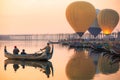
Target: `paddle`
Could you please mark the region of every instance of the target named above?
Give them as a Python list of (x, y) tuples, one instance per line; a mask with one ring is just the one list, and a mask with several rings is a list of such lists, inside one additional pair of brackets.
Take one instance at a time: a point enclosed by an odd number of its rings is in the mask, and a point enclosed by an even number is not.
[(39, 49), (41, 50), (34, 52), (37, 53), (41, 51), (42, 54), (43, 52), (43, 50)]
[(36, 51), (35, 54), (36, 54), (42, 50), (38, 50), (40, 51)]

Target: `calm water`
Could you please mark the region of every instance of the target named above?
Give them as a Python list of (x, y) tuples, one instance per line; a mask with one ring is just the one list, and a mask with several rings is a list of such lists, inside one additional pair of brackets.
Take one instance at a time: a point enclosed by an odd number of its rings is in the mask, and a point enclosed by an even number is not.
[[(0, 80), (120, 80), (120, 76), (119, 63), (111, 64), (109, 64), (110, 60), (108, 58), (104, 57), (101, 56), (97, 54), (89, 53), (88, 50), (84, 49), (85, 50), (79, 50), (69, 49), (66, 47), (65, 47), (58, 45), (54, 45), (54, 53), (52, 59), (48, 62), (36, 62), (30, 61), (32, 62), (14, 61), (6, 60), (5, 56), (4, 58), (4, 54), (3, 50), (5, 45), (7, 46), (8, 51), (12, 52), (14, 46), (16, 45), (20, 50), (24, 49), (29, 53), (35, 52), (42, 48), (46, 45), (46, 42), (42, 41), (0, 41)], [(5, 66), (5, 63), (7, 63), (7, 66)], [(16, 63), (19, 63), (19, 65), (16, 65)], [(41, 67), (37, 65), (42, 65)], [(23, 64), (25, 65), (22, 65)]]

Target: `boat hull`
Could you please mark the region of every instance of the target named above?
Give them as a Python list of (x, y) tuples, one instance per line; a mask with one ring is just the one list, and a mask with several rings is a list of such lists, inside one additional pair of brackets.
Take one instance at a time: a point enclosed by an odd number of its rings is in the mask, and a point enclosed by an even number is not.
[(19, 54), (17, 55), (13, 54), (9, 52), (8, 52), (6, 48), (4, 50), (4, 56), (9, 59), (23, 60), (48, 60), (52, 58), (53, 52), (53, 48), (54, 50), (53, 46), (52, 44), (52, 49), (50, 53), (49, 54), (48, 56), (45, 52), (41, 53), (31, 53), (33, 54), (28, 53), (24, 55)]
[(8, 52), (6, 52), (5, 55), (6, 58), (11, 59), (24, 60), (47, 60), (50, 59), (46, 56), (48, 55), (43, 54), (45, 53), (39, 54), (33, 54), (19, 55), (15, 55)]

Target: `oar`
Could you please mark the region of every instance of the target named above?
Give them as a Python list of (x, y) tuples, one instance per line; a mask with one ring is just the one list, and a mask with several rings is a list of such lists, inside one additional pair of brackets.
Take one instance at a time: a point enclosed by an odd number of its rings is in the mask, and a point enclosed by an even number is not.
[(37, 51), (34, 53), (37, 53), (41, 51), (41, 50)]
[(42, 54), (43, 52), (44, 51), (40, 49), (39, 51), (35, 52), (36, 53), (37, 53), (41, 51)]

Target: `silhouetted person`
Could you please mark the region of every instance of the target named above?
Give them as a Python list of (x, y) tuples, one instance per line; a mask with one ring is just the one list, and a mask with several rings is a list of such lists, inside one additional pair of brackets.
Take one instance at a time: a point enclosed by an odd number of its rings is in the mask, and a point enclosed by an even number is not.
[(19, 69), (19, 65), (17, 64), (13, 64), (13, 67), (15, 72)]
[(14, 45), (13, 54), (18, 55), (19, 51), (19, 50), (16, 45), (15, 47)]
[(47, 55), (48, 56), (49, 56), (51, 48), (49, 43), (47, 43), (47, 46), (46, 46), (42, 49), (39, 50), (45, 50), (45, 51)]
[(4, 52), (7, 52), (6, 46), (4, 46)]
[(23, 49), (21, 53), (21, 55), (26, 55), (25, 49)]

